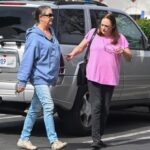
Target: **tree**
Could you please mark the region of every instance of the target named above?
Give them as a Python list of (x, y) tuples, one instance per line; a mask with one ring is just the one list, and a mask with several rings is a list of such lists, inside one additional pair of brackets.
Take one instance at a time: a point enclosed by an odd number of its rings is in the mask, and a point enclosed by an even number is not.
[(150, 19), (144, 18), (142, 18), (135, 21), (139, 24), (139, 25), (149, 40), (150, 42)]

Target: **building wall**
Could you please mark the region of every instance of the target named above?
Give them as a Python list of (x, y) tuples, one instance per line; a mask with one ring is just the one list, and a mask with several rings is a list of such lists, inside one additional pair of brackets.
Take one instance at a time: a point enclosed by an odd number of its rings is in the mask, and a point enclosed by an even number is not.
[[(110, 7), (117, 8), (115, 9), (120, 9), (124, 11), (130, 15), (134, 15), (133, 16), (135, 15), (143, 17), (141, 18), (145, 17), (143, 18), (149, 18), (150, 20), (150, 0), (95, 0), (93, 1), (98, 1), (106, 4)], [(85, 1), (83, 0), (65, 0), (68, 1)]]
[(142, 18), (144, 15), (144, 19), (145, 17), (150, 18), (150, 0), (94, 0), (97, 1), (101, 1), (101, 2), (106, 4), (111, 7), (123, 10), (124, 11), (131, 15), (140, 15)]

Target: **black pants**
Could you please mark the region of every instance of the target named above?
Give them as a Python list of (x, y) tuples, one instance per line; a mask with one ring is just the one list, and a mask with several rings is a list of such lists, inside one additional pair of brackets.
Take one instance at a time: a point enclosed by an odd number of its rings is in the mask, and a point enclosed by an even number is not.
[(101, 140), (101, 136), (104, 134), (104, 130), (108, 114), (109, 114), (109, 109), (112, 96), (114, 90), (114, 86), (104, 85), (90, 81), (88, 81), (88, 85), (90, 97), (90, 100), (92, 112), (92, 136), (93, 142), (97, 142)]

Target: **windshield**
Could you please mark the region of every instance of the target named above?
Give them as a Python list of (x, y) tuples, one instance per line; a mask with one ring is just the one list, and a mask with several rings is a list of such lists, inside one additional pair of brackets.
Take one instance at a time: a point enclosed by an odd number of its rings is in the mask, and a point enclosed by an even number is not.
[(7, 39), (15, 39), (24, 40), (25, 38), (25, 33), (28, 28), (32, 27), (35, 23), (35, 21), (32, 14), (35, 9), (36, 8), (29, 7), (31, 8), (23, 7), (1, 7), (0, 5), (0, 38)]

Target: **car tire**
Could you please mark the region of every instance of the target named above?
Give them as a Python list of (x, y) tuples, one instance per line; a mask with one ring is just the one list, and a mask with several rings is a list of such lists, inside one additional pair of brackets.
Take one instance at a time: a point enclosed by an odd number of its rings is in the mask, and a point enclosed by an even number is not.
[(78, 90), (75, 101), (73, 108), (69, 111), (65, 111), (60, 109), (58, 109), (58, 114), (62, 120), (64, 124), (64, 126), (67, 130), (67, 132), (72, 133), (70, 134), (84, 136), (89, 134), (91, 130), (91, 106), (89, 102), (89, 96), (87, 88), (87, 86), (81, 86), (83, 87), (79, 87)]

